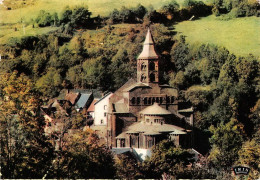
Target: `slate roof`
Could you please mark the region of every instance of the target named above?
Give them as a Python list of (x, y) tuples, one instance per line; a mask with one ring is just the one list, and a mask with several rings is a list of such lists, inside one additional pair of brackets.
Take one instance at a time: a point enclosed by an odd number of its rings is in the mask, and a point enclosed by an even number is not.
[(84, 108), (86, 104), (90, 97), (91, 97), (92, 93), (88, 94), (90, 93), (87, 94), (85, 93), (81, 93), (81, 95), (79, 99), (76, 104), (76, 107), (79, 108)]
[(143, 50), (142, 51), (138, 58), (139, 59), (158, 59), (158, 56), (156, 52), (155, 51), (153, 38), (151, 34), (149, 27), (148, 30), (145, 41), (144, 42)]
[(161, 107), (156, 103), (153, 104), (153, 105), (146, 108), (141, 111), (140, 110), (140, 114), (149, 115), (168, 115), (172, 114), (171, 112)]

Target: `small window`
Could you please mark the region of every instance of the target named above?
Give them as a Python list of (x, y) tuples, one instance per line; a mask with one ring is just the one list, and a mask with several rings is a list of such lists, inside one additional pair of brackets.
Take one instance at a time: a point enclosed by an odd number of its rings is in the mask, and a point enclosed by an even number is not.
[(104, 114), (104, 117), (108, 116), (107, 115), (106, 111)]
[(151, 98), (148, 99), (148, 104), (151, 104)]
[(103, 124), (104, 122), (102, 118), (100, 123)]
[(172, 96), (171, 99), (171, 103), (174, 103), (174, 96)]
[(104, 105), (104, 110), (106, 110), (107, 109), (107, 105)]
[(136, 100), (134, 96), (131, 100), (131, 103), (134, 104), (135, 104)]
[(145, 97), (144, 99), (144, 103), (146, 106), (147, 102), (147, 97)]
[(163, 97), (160, 97), (160, 104), (164, 103), (163, 102)]
[(141, 101), (139, 96), (138, 98), (137, 96), (137, 104), (140, 104), (140, 100)]
[(167, 96), (166, 99), (167, 104), (170, 103), (170, 97)]

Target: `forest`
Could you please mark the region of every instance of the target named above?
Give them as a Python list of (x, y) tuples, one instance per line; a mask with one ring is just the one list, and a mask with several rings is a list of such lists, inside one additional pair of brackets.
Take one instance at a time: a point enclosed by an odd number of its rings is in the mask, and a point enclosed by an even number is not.
[[(260, 177), (260, 165), (260, 132), (259, 128), (260, 102), (260, 64), (259, 57), (249, 54), (243, 57), (232, 53), (224, 47), (213, 44), (189, 44), (184, 36), (177, 37), (172, 25), (178, 22), (189, 20), (193, 16), (198, 18), (210, 15), (221, 16), (225, 19), (259, 15), (259, 5), (257, 1), (237, 0), (216, 0), (211, 6), (200, 1), (185, 0), (181, 8), (177, 1), (172, 1), (156, 10), (152, 7), (145, 7), (140, 4), (131, 8), (114, 9), (108, 16), (92, 16), (92, 12), (85, 6), (65, 7), (61, 13), (50, 13), (44, 10), (40, 11), (36, 18), (28, 22), (33, 28), (40, 27), (58, 27), (54, 31), (47, 34), (17, 38), (9, 38), (7, 44), (0, 44), (0, 95), (1, 177), (6, 178), (124, 178), (130, 179), (143, 178), (161, 178), (162, 173), (174, 178), (208, 178), (227, 179), (231, 178), (230, 168), (238, 164), (248, 165), (251, 169), (249, 176), (253, 180)], [(150, 27), (160, 59), (161, 83), (168, 83), (179, 90), (181, 99), (190, 103), (195, 109), (195, 123), (194, 132), (195, 148), (205, 156), (203, 167), (187, 168), (188, 163), (193, 163), (189, 151), (176, 146), (168, 141), (163, 141), (154, 147), (152, 157), (141, 163), (126, 156), (114, 159), (111, 153), (104, 145), (100, 145), (98, 136), (92, 131), (76, 131), (67, 141), (62, 150), (56, 151), (52, 144), (53, 138), (44, 136), (43, 129), (44, 125), (43, 116), (39, 114), (41, 106), (46, 105), (49, 99), (57, 97), (62, 89), (98, 89), (104, 92), (114, 91), (123, 85), (128, 79), (136, 77), (136, 59), (142, 49), (142, 45), (148, 26)], [(82, 120), (80, 116), (74, 116), (70, 118), (72, 125)]]

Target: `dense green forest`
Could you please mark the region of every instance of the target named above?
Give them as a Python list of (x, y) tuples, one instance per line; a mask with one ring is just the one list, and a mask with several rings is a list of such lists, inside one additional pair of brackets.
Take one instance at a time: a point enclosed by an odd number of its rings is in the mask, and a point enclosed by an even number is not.
[[(21, 38), (10, 38), (7, 43), (0, 46), (2, 58), (0, 62), (0, 75), (1, 171), (3, 178), (81, 178), (159, 178), (164, 173), (176, 178), (209, 178), (230, 179), (230, 167), (239, 164), (249, 165), (251, 169), (250, 175), (253, 179), (259, 177), (259, 169), (260, 159), (259, 155), (260, 143), (259, 119), (260, 109), (260, 59), (250, 54), (244, 57), (237, 56), (224, 47), (220, 47), (213, 44), (188, 44), (183, 36), (177, 37), (172, 25), (178, 22), (190, 19), (193, 15), (197, 18), (213, 14), (225, 18), (237, 18), (245, 16), (258, 16), (259, 6), (255, 1), (239, 0), (235, 1), (223, 0), (207, 5), (200, 1), (185, 0), (182, 9), (177, 2), (172, 1), (157, 10), (139, 5), (132, 8), (123, 7), (119, 9), (114, 9), (108, 17), (93, 16), (86, 6), (65, 7), (61, 14), (41, 11), (33, 21), (29, 22), (34, 27), (43, 27), (54, 26), (58, 29), (45, 35), (31, 36), (25, 36)], [(104, 145), (98, 145), (99, 139), (92, 131), (75, 133), (62, 151), (56, 152), (50, 142), (53, 140), (43, 136), (43, 117), (38, 113), (40, 108), (48, 99), (56, 97), (63, 88), (78, 88), (99, 89), (104, 92), (109, 91), (114, 91), (123, 85), (127, 80), (136, 76), (136, 58), (141, 51), (146, 32), (149, 25), (160, 57), (161, 83), (168, 83), (180, 91), (180, 99), (190, 102), (195, 110), (195, 148), (205, 155), (206, 159), (203, 168), (188, 169), (190, 155), (187, 150), (176, 147), (171, 142), (163, 141), (154, 148), (152, 157), (141, 164), (125, 156), (115, 161)], [(78, 121), (76, 116), (72, 121)]]

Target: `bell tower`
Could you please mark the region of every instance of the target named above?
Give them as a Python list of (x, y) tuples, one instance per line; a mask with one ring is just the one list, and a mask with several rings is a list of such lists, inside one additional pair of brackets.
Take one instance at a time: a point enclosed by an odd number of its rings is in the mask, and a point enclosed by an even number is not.
[(143, 45), (143, 49), (141, 53), (137, 59), (137, 82), (139, 82), (147, 84), (158, 84), (159, 82), (159, 68), (158, 66), (159, 58), (156, 52), (155, 51), (153, 38), (149, 28), (148, 29), (147, 34)]

